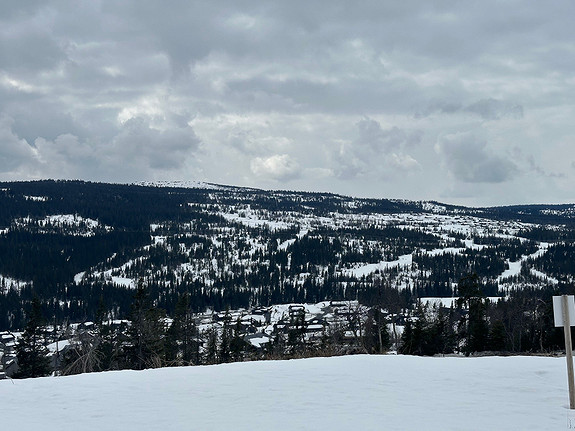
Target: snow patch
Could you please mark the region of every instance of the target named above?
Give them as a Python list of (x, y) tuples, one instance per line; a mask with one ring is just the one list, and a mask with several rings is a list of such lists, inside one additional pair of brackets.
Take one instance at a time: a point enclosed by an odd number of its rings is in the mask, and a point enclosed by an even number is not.
[(391, 261), (383, 261), (378, 263), (372, 264), (366, 264), (350, 270), (344, 270), (345, 273), (352, 275), (358, 278), (374, 273), (378, 271), (383, 271), (393, 267), (411, 267), (413, 260), (413, 255), (411, 254), (400, 256), (397, 260)]
[(30, 217), (19, 218), (13, 221), (16, 226), (27, 226), (34, 225), (39, 227), (39, 233), (48, 233), (56, 230), (60, 230), (67, 234), (78, 236), (93, 236), (98, 229), (108, 231), (114, 230), (112, 227), (100, 224), (98, 220), (83, 217), (77, 214), (59, 214), (57, 215), (51, 215), (47, 216), (42, 219), (34, 219)]
[(38, 202), (45, 202), (49, 200), (50, 199), (46, 196), (28, 196), (24, 195), (24, 197), (26, 200)]
[(231, 187), (223, 186), (215, 184), (198, 181), (144, 181), (140, 182), (134, 183), (134, 185), (149, 187), (170, 188), (184, 188), (195, 189), (218, 190), (234, 190), (237, 188)]
[(29, 283), (21, 280), (17, 280), (0, 274), (0, 292), (6, 293), (11, 290), (19, 291), (21, 289)]
[[(523, 263), (529, 259), (535, 259), (540, 257), (547, 252), (549, 247), (549, 243), (541, 242), (538, 250), (530, 255), (522, 256), (519, 261), (512, 262), (508, 260), (507, 261), (509, 268), (496, 278), (499, 283), (503, 282), (507, 278), (516, 276), (520, 274)], [(530, 272), (535, 275), (539, 278), (546, 280), (554, 284), (558, 284), (558, 280), (548, 276), (542, 272), (531, 268)]]

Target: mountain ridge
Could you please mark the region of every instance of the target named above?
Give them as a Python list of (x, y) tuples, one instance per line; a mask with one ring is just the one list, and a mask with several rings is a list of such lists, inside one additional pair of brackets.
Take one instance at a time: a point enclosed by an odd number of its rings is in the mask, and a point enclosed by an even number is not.
[(80, 321), (93, 318), (102, 297), (113, 318), (127, 316), (134, 288), (139, 280), (150, 287), (155, 302), (171, 313), (180, 293), (190, 292), (196, 312), (211, 307), (218, 310), (281, 303), (347, 299), (370, 301), (382, 282), (398, 294), (405, 305), (422, 296), (454, 296), (458, 279), (477, 272), (487, 296), (504, 296), (516, 289), (557, 290), (569, 285), (575, 277), (573, 249), (575, 211), (573, 205), (521, 205), (502, 207), (470, 208), (431, 201), (356, 198), (328, 193), (250, 189), (197, 183), (176, 183), (194, 187), (172, 187), (175, 183), (133, 185), (56, 180), (0, 183), (0, 305), (10, 312), (0, 320), (0, 328), (22, 327), (25, 317), (22, 307), (36, 295), (43, 300), (46, 313), (54, 318)]

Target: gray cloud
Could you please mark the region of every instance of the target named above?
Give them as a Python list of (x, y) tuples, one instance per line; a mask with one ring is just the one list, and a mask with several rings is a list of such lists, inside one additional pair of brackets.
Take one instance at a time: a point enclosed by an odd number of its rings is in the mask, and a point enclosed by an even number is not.
[(506, 101), (499, 100), (492, 98), (487, 98), (479, 100), (468, 105), (463, 105), (462, 103), (443, 101), (445, 102), (434, 102), (419, 110), (415, 114), (415, 118), (424, 118), (433, 114), (442, 114), (446, 115), (462, 113), (466, 113), (476, 115), (485, 120), (498, 120), (508, 118), (519, 120), (524, 117), (523, 106), (519, 104)]
[(228, 137), (228, 144), (242, 153), (249, 155), (276, 154), (277, 152), (286, 151), (293, 147), (293, 143), (288, 138), (279, 136), (259, 136), (258, 133), (247, 130), (240, 130), (233, 130)]
[(439, 101), (431, 103), (423, 108), (420, 108), (415, 114), (415, 118), (423, 118), (431, 115), (436, 113), (445, 114), (451, 114), (455, 113), (460, 112), (463, 108), (461, 103), (445, 101)]
[(357, 136), (354, 141), (342, 144), (335, 158), (337, 163), (335, 170), (337, 176), (342, 179), (351, 179), (356, 177), (375, 174), (377, 176), (387, 176), (420, 168), (418, 161), (405, 152), (409, 148), (415, 146), (421, 141), (422, 136), (419, 131), (410, 132), (394, 127), (387, 129), (383, 129), (378, 121), (369, 118), (365, 118), (356, 124)]
[(466, 107), (465, 111), (473, 113), (478, 115), (485, 120), (497, 120), (506, 117), (517, 119), (523, 118), (523, 106), (490, 98), (488, 99), (483, 99), (472, 104)]
[(90, 140), (84, 140), (72, 134), (62, 134), (51, 140), (37, 137), (33, 147), (13, 133), (11, 128), (12, 120), (4, 118), (0, 121), (0, 139), (4, 144), (0, 149), (0, 173), (10, 175), (25, 170), (29, 178), (81, 178), (104, 181), (113, 178), (117, 181), (132, 181), (160, 176), (175, 169), (182, 169), (187, 161), (194, 158), (199, 150), (200, 141), (191, 127), (184, 125), (163, 130), (152, 127), (148, 118), (138, 117), (129, 120), (119, 129), (117, 135), (107, 143)]
[(65, 54), (62, 47), (52, 35), (49, 23), (45, 23), (43, 19), (32, 19), (27, 22), (25, 27), (4, 22), (2, 27), (0, 27), (0, 69), (18, 73), (32, 69), (37, 71), (52, 69), (65, 59)]
[(357, 125), (359, 136), (355, 143), (356, 145), (365, 146), (369, 146), (378, 151), (387, 152), (399, 149), (402, 144), (406, 139), (406, 133), (396, 127), (386, 130), (382, 130), (380, 123), (372, 119), (366, 118), (357, 123)]
[(440, 138), (436, 146), (436, 150), (441, 156), (446, 167), (456, 180), (471, 183), (501, 183), (513, 177), (517, 173), (517, 168), (511, 161), (490, 153), (487, 148), (487, 143), (479, 139), (471, 133), (467, 132), (447, 135)]
[(18, 137), (12, 130), (13, 119), (4, 116), (0, 116), (0, 173), (5, 173), (17, 170), (23, 165), (35, 156), (33, 148), (24, 140)]
[(552, 178), (566, 178), (566, 174), (562, 172), (558, 172), (550, 171), (546, 170), (536, 159), (532, 154), (525, 154), (520, 147), (514, 147), (511, 151), (512, 156), (515, 163), (520, 166), (522, 170), (530, 175), (534, 174), (538, 177), (545, 178), (543, 177)]
[(125, 161), (136, 160), (149, 168), (167, 170), (181, 167), (185, 157), (197, 150), (200, 142), (190, 126), (172, 128), (165, 130), (153, 129), (145, 118), (132, 118), (127, 121), (119, 134), (112, 142), (111, 147), (113, 156)]
[[(545, 179), (537, 189), (546, 201), (551, 194), (559, 201), (569, 199), (575, 175), (551, 155), (543, 163), (537, 157), (544, 142), (547, 154), (566, 153), (562, 159), (575, 159), (575, 151), (564, 145), (571, 132), (575, 91), (571, 78), (574, 65), (572, 22), (575, 4), (567, 2), (546, 9), (535, 3), (491, 2), (473, 5), (449, 1), (359, 2), (332, 1), (327, 9), (323, 3), (243, 1), (194, 2), (176, 0), (167, 5), (146, 0), (76, 2), (69, 0), (7, 2), (0, 17), (0, 116), (2, 123), (0, 149), (2, 179), (64, 175), (110, 181), (202, 175), (200, 179), (250, 185), (284, 184), (314, 189), (320, 176), (323, 190), (353, 194), (355, 190), (385, 197), (391, 192), (404, 197), (437, 199), (453, 178), (466, 183), (482, 204), (490, 202), (489, 188), (509, 184), (527, 171), (535, 179)], [(449, 143), (459, 130), (468, 130), (485, 137), (486, 144)], [(520, 145), (523, 157), (514, 163), (501, 156)], [(521, 196), (519, 180), (510, 196)], [(470, 155), (471, 172), (462, 168)], [(436, 169), (440, 159), (448, 169)], [(551, 172), (567, 172), (561, 178)]]

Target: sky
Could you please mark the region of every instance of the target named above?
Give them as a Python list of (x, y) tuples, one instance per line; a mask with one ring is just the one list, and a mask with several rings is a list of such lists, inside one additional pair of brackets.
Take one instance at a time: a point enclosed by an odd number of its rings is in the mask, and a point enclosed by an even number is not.
[(142, 0), (53, 0), (0, 1), (0, 181), (53, 178), (128, 183), (140, 181), (199, 181), (272, 189), (325, 191), (361, 197), (430, 200), (472, 206), (575, 202), (575, 33), (572, 29), (574, 2), (492, 1), (350, 1), (174, 0), (167, 2)]

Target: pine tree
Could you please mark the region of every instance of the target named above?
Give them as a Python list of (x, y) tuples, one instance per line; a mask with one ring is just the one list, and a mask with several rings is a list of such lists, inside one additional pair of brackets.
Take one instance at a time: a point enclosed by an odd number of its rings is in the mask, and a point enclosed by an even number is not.
[(162, 363), (164, 343), (163, 341), (164, 333), (163, 310), (153, 307), (146, 289), (140, 284), (135, 294), (130, 316), (131, 324), (128, 331), (128, 337), (130, 345), (128, 352), (128, 359), (133, 369), (155, 368), (160, 367)]
[(288, 332), (287, 343), (289, 347), (289, 352), (292, 354), (300, 354), (305, 353), (307, 348), (305, 336), (306, 332), (307, 324), (305, 320), (305, 311), (301, 311), (293, 314), (290, 319), (290, 323)]
[(50, 360), (48, 356), (49, 352), (44, 344), (45, 340), (45, 335), (43, 327), (44, 321), (42, 314), (40, 301), (35, 297), (32, 301), (29, 319), (24, 332), (18, 342), (16, 349), (18, 367), (18, 371), (14, 377), (19, 378), (28, 378), (45, 376), (50, 373)]
[(432, 326), (432, 338), (434, 353), (446, 354), (453, 353), (456, 339), (452, 317), (452, 308), (449, 315), (445, 314), (444, 310), (440, 307), (435, 321)]
[(501, 351), (505, 350), (506, 346), (506, 341), (505, 326), (501, 320), (498, 320), (493, 323), (489, 336), (489, 346), (490, 350), (497, 351)]
[(486, 318), (486, 303), (477, 274), (472, 274), (460, 279), (458, 286), (459, 297), (457, 303), (460, 312), (467, 307), (467, 317), (463, 312), (459, 327), (460, 335), (465, 341), (464, 350), (465, 354), (485, 350), (488, 341), (489, 329)]
[(218, 363), (218, 338), (219, 338), (217, 329), (215, 327), (211, 327), (206, 331), (205, 335), (206, 339), (205, 360), (205, 364), (214, 364)]
[(165, 351), (167, 363), (177, 365), (187, 365), (191, 363), (199, 364), (200, 360), (199, 355), (198, 331), (191, 311), (189, 294), (186, 293), (179, 298), (175, 309), (174, 318), (172, 323), (166, 334), (166, 340)]
[(411, 320), (407, 320), (401, 337), (400, 345), (398, 349), (398, 353), (409, 355), (414, 354), (415, 350), (414, 343), (414, 336), (413, 325)]
[(364, 349), (369, 353), (384, 353), (390, 346), (390, 335), (387, 327), (387, 323), (383, 314), (379, 308), (375, 307), (369, 310), (365, 324), (364, 322), (363, 341)]
[(233, 361), (239, 361), (243, 360), (242, 355), (247, 348), (250, 346), (246, 343), (241, 335), (241, 320), (238, 318), (235, 325), (234, 324), (233, 334), (232, 338), (230, 342), (230, 350), (231, 356)]

